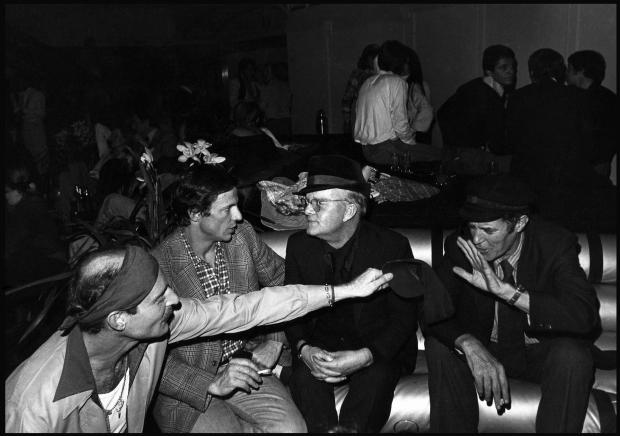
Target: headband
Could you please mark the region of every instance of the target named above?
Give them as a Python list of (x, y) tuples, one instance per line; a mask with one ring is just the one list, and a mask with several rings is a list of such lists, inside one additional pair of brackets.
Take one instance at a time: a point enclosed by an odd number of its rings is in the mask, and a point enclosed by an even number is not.
[(69, 330), (76, 324), (92, 324), (104, 320), (111, 311), (125, 311), (136, 306), (150, 293), (157, 279), (159, 271), (157, 260), (144, 249), (134, 246), (127, 246), (123, 262), (118, 274), (107, 286), (94, 304), (86, 311), (78, 315), (71, 315), (66, 317), (60, 328), (62, 330)]

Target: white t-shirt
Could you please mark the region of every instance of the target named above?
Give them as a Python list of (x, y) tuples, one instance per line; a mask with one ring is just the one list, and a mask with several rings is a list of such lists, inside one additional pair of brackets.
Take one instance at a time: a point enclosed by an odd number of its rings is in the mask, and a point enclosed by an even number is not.
[(99, 394), (99, 399), (103, 407), (107, 411), (113, 411), (107, 416), (108, 420), (111, 433), (123, 433), (127, 427), (127, 403), (129, 388), (129, 368), (127, 368), (125, 375), (113, 390), (105, 394)]

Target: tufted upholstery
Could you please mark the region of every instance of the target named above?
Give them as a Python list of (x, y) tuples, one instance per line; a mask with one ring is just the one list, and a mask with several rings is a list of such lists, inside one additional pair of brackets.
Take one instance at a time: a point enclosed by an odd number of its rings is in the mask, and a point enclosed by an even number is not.
[[(600, 313), (603, 331), (596, 343), (601, 350), (616, 350), (616, 298), (617, 290), (616, 239), (615, 235), (591, 235), (579, 234), (578, 239), (580, 246), (579, 261), (589, 279), (594, 285), (601, 303)], [(418, 352), (417, 364), (414, 374), (402, 377), (395, 390), (390, 417), (381, 432), (427, 432), (429, 428), (430, 405), (428, 395), (427, 376), (428, 372), (424, 352)], [(484, 401), (480, 401), (479, 432), (534, 432), (535, 417), (540, 397), (540, 391), (537, 385), (525, 381), (511, 380), (512, 408), (501, 416), (497, 415), (494, 407), (488, 407)], [(599, 391), (591, 395), (583, 431), (588, 432), (610, 431), (610, 424), (615, 431), (617, 382), (616, 369), (608, 370), (596, 369), (594, 388)], [(434, 232), (424, 229), (401, 229), (396, 229), (409, 239), (415, 257), (432, 265), (440, 261), (443, 251), (443, 241), (450, 231)], [(260, 233), (262, 239), (281, 256), (285, 257), (287, 240), (293, 231)], [(343, 386), (336, 389), (336, 407), (338, 411), (349, 388)], [(420, 330), (417, 331), (420, 351), (424, 349), (424, 340)]]

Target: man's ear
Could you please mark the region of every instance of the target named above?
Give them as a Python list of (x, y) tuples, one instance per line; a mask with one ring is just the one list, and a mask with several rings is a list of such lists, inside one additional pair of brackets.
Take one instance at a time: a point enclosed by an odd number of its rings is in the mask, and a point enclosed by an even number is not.
[(111, 329), (120, 332), (125, 330), (126, 324), (126, 313), (119, 311), (114, 311), (109, 314), (106, 319), (107, 323)]
[(198, 222), (200, 219), (201, 215), (198, 211), (194, 210), (191, 210), (187, 212), (188, 214), (188, 216), (191, 222)]
[(521, 215), (515, 226), (516, 233), (517, 232), (522, 232), (529, 221), (529, 217), (526, 215)]
[(359, 206), (355, 203), (347, 203), (346, 209), (343, 218), (343, 222), (345, 222), (351, 219), (357, 214)]

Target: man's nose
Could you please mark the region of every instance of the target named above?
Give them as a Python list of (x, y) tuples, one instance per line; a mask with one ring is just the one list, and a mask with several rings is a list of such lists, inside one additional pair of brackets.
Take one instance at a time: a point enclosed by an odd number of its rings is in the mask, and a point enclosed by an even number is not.
[(179, 298), (175, 291), (170, 287), (168, 287), (165, 294), (166, 302), (166, 306), (171, 306), (175, 305), (179, 303)]
[(480, 232), (476, 230), (472, 230), (471, 233), (472, 238), (472, 242), (476, 245), (477, 245), (482, 241), (482, 237)]
[(241, 221), (243, 217), (238, 207), (236, 205), (232, 210), (232, 216), (233, 220), (237, 221)]
[(315, 209), (312, 207), (311, 203), (307, 202), (305, 207), (304, 210), (305, 215), (309, 215), (314, 214), (316, 213)]

